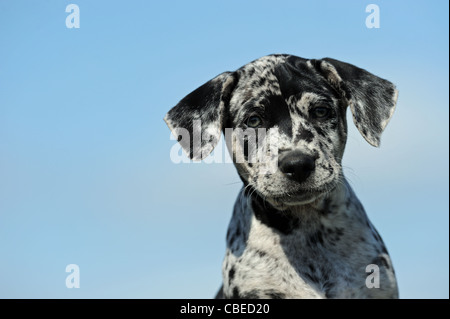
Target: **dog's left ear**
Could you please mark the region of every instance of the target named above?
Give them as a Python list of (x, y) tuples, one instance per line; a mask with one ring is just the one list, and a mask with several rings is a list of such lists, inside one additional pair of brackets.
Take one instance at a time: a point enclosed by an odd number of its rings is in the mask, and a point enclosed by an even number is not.
[(190, 159), (197, 161), (203, 159), (210, 154), (219, 141), (221, 134), (224, 121), (225, 106), (229, 103), (230, 98), (237, 81), (237, 74), (225, 71), (192, 92), (185, 97), (165, 115), (164, 120)]
[(310, 60), (313, 65), (338, 91), (348, 102), (352, 113), (354, 122), (359, 131), (368, 142), (372, 145), (378, 147), (380, 143), (380, 137), (394, 112), (398, 94), (394, 84), (384, 79), (378, 77), (365, 70), (344, 62), (329, 58), (325, 58), (321, 60)]

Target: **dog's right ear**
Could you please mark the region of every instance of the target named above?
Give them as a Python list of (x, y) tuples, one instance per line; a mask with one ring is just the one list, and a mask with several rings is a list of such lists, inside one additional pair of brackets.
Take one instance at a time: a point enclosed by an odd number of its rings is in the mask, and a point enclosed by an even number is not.
[(203, 159), (210, 154), (219, 141), (224, 121), (224, 111), (230, 100), (232, 92), (238, 80), (237, 73), (224, 72), (201, 86), (189, 94), (167, 113), (164, 120), (190, 159), (195, 160), (199, 160)]

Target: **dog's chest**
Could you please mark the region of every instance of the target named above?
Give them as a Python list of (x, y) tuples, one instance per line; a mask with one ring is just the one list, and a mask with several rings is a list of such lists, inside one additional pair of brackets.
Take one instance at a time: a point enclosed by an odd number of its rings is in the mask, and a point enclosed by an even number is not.
[(364, 268), (384, 249), (374, 239), (373, 234), (367, 226), (362, 224), (362, 220), (355, 219), (351, 222), (337, 218), (330, 220), (326, 218), (320, 219), (307, 227), (307, 231), (301, 227), (295, 228), (287, 234), (277, 231), (257, 219), (245, 205), (246, 201), (237, 201), (227, 236), (227, 250), (223, 266), (224, 286), (224, 295), (229, 298), (363, 298), (372, 293), (365, 288), (365, 280), (367, 276)]

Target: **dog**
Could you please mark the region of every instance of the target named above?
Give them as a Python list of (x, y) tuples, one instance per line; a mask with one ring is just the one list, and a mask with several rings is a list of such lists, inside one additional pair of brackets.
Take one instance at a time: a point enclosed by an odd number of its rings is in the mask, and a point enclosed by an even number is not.
[[(223, 283), (216, 298), (398, 298), (398, 288), (392, 261), (380, 236), (368, 218), (363, 207), (343, 175), (341, 163), (347, 137), (346, 108), (350, 107), (354, 124), (368, 143), (378, 148), (382, 133), (393, 114), (397, 100), (398, 92), (394, 84), (353, 65), (331, 58), (307, 59), (285, 54), (274, 54), (257, 59), (232, 72), (223, 72), (188, 95), (167, 113), (164, 120), (184, 150), (192, 160), (201, 160), (211, 152), (224, 131), (228, 149), (244, 186), (238, 195), (226, 237), (227, 247), (222, 269)], [(255, 130), (254, 139), (246, 131)]]

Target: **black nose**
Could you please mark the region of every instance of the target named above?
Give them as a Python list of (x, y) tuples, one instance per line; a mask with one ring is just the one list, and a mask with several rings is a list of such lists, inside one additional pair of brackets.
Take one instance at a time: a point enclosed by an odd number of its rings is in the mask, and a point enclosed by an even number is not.
[(305, 181), (311, 174), (315, 168), (315, 163), (316, 157), (309, 155), (303, 153), (299, 151), (292, 151), (280, 157), (279, 164), (279, 169), (290, 179), (296, 181), (300, 183)]

